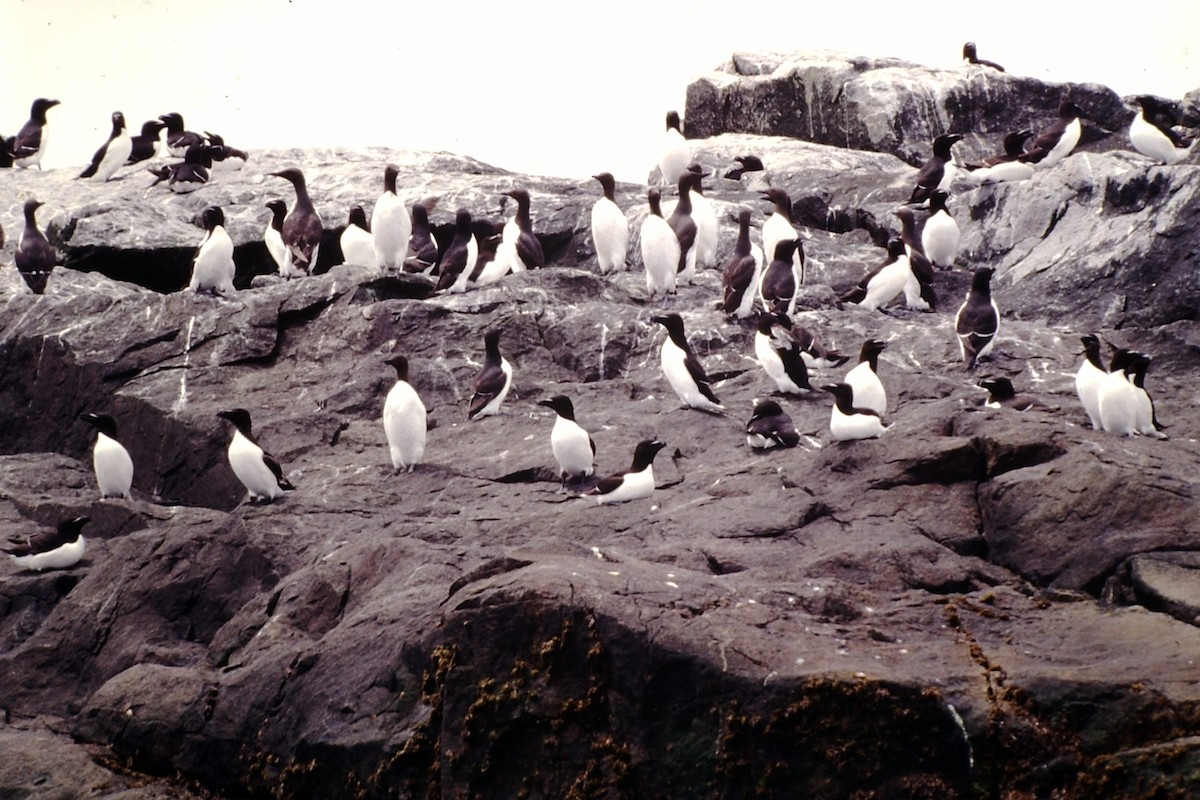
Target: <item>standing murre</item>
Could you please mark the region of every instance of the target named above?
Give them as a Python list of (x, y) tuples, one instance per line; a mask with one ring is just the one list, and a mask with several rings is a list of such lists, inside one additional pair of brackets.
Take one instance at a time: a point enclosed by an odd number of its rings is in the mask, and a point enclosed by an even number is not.
[(284, 475), (279, 461), (264, 450), (253, 437), (251, 417), (247, 410), (240, 408), (221, 412), (216, 415), (234, 424), (235, 431), (227, 451), (229, 463), (235, 475), (248, 491), (251, 505), (262, 501), (268, 503), (283, 495), (284, 491), (289, 491), (295, 488)]
[(763, 307), (767, 310), (776, 313), (785, 313), (790, 316), (794, 313), (803, 271), (803, 266), (797, 274), (797, 256), (802, 265), (804, 260), (802, 241), (797, 238), (779, 240), (770, 254), (771, 261), (762, 271), (760, 276), (758, 290)]
[(128, 451), (118, 440), (117, 425), (115, 418), (106, 414), (84, 413), (79, 418), (96, 428), (97, 436), (93, 448), (93, 468), (102, 500), (112, 498), (131, 499), (131, 488), (134, 471), (134, 466)]
[(7, 146), (15, 167), (24, 168), (36, 166), (41, 170), (41, 160), (45, 152), (49, 138), (46, 111), (60, 104), (60, 101), (43, 98), (38, 98), (33, 102), (30, 113), (30, 118), (20, 129)]
[(674, 232), (680, 244), (680, 255), (677, 267), (677, 281), (684, 281), (691, 285), (695, 276), (697, 255), (696, 246), (698, 227), (692, 216), (692, 207), (691, 190), (701, 179), (696, 173), (685, 171), (678, 181), (679, 199), (667, 220), (668, 224)]
[(513, 368), (501, 354), (499, 349), (500, 329), (491, 329), (485, 333), (485, 356), (483, 364), (476, 377), (473, 394), (468, 411), (468, 419), (474, 420), (493, 415), (498, 414), (501, 406), (508, 394), (512, 383)]
[(615, 180), (611, 173), (603, 172), (592, 177), (601, 184), (603, 195), (593, 204), (590, 215), (590, 231), (596, 254), (600, 274), (607, 275), (622, 271), (626, 268), (626, 263), (629, 235), (629, 225), (624, 213), (617, 205), (615, 199)]
[(185, 124), (182, 115), (177, 112), (170, 112), (159, 117), (166, 127), (166, 144), (169, 154), (176, 157), (185, 156), (188, 150), (195, 146), (206, 145), (204, 138), (199, 134), (192, 131), (185, 130)]
[(636, 447), (630, 469), (603, 478), (590, 490), (580, 497), (594, 497), (599, 505), (624, 502), (652, 497), (655, 486), (655, 480), (653, 472), (653, 461), (658, 452), (666, 446), (664, 442), (654, 439), (642, 440)]
[(545, 266), (545, 258), (542, 244), (533, 231), (530, 211), (531, 199), (527, 190), (519, 188), (507, 191), (502, 194), (515, 200), (518, 208), (514, 221), (519, 230), (519, 235), (516, 241), (517, 262), (513, 264), (513, 271), (531, 270)]
[(677, 236), (661, 213), (659, 190), (652, 188), (648, 190), (650, 212), (643, 221), (640, 230), (640, 247), (650, 299), (660, 296), (660, 306), (665, 307), (670, 297), (676, 294), (677, 286), (677, 272), (681, 249)]
[(945, 270), (953, 267), (961, 241), (961, 233), (956, 221), (949, 213), (946, 205), (948, 198), (947, 193), (939, 190), (929, 193), (929, 207), (930, 215), (922, 229), (921, 240), (925, 255), (934, 266)]
[[(389, 163), (384, 169), (384, 189), (376, 201), (372, 211), (370, 227), (375, 264), (384, 271), (397, 271), (403, 268), (408, 253), (413, 231), (413, 223), (406, 204), (397, 194), (398, 166)], [(426, 219), (426, 234), (428, 229)]]
[(347, 223), (339, 238), (339, 242), (342, 252), (344, 264), (367, 266), (376, 266), (375, 240), (369, 227), (364, 210), (361, 205), (355, 205), (349, 211)]
[(910, 284), (917, 284), (903, 241), (898, 238), (891, 238), (887, 245), (887, 256), (883, 262), (867, 273), (855, 287), (840, 296), (838, 301), (854, 303), (868, 311), (882, 311), (886, 305), (901, 294)]
[(754, 338), (754, 349), (756, 360), (775, 384), (778, 392), (786, 394), (800, 394), (806, 391), (813, 391), (809, 378), (806, 364), (799, 344), (791, 334), (791, 329), (779, 323), (782, 316), (763, 311), (759, 316), (757, 328)]
[(921, 310), (936, 311), (938, 299), (932, 285), (935, 277), (934, 269), (916, 232), (915, 215), (912, 209), (903, 205), (894, 212), (901, 223), (901, 231), (900, 238), (904, 245), (915, 286), (910, 282), (905, 285), (906, 306)]
[(552, 409), (556, 415), (550, 438), (552, 452), (559, 467), (560, 478), (562, 482), (560, 491), (566, 491), (568, 480), (577, 479), (581, 482), (593, 474), (596, 449), (592, 436), (576, 421), (572, 400), (564, 395), (557, 395), (551, 398), (539, 400), (537, 404)]
[(437, 242), (430, 230), (428, 219), (429, 208), (423, 203), (413, 203), (411, 211), (411, 233), (404, 265), (404, 272), (430, 274), (436, 269), (439, 259), (439, 250)]
[(85, 541), (81, 531), (90, 520), (86, 515), (62, 520), (54, 531), (43, 530), (30, 534), (9, 537), (3, 549), (21, 569), (40, 571), (47, 569), (65, 569), (75, 566), (83, 557), (85, 550)]
[(95, 153), (90, 164), (78, 177), (83, 178), (94, 178), (99, 181), (109, 181), (120, 167), (124, 166), (132, 150), (132, 140), (128, 132), (123, 114), (118, 111), (111, 114), (112, 130), (108, 140)]
[(1153, 401), (1144, 385), (1145, 377), (1151, 361), (1150, 356), (1138, 352), (1133, 357), (1129, 373), (1131, 382), (1134, 388), (1137, 407), (1137, 419), (1135, 427), (1137, 433), (1160, 439), (1166, 439), (1167, 435), (1161, 432), (1167, 428), (1159, 422), (1154, 406)]
[(285, 263), (279, 274), (288, 279), (312, 274), (316, 266), (323, 233), (323, 225), (308, 193), (305, 176), (300, 169), (293, 167), (269, 174), (285, 179), (293, 184), (297, 200), (283, 223), (282, 237), (285, 248)]
[(961, 356), (967, 369), (973, 371), (978, 360), (990, 354), (993, 348), (998, 330), (1000, 315), (991, 292), (991, 278), (996, 270), (986, 267), (976, 268), (973, 275), (972, 284), (965, 301), (959, 308), (955, 317), (955, 328), (959, 343)]
[(751, 210), (744, 208), (739, 211), (739, 232), (734, 249), (722, 268), (723, 300), (721, 306), (722, 310), (738, 319), (746, 319), (754, 312), (755, 300), (759, 298), (758, 289), (763, 257), (762, 250), (750, 240), (750, 226)]
[(157, 119), (144, 122), (141, 128), (141, 132), (131, 137), (131, 151), (126, 161), (127, 166), (157, 157), (162, 146), (161, 133), (165, 128), (164, 123)]
[(436, 287), (437, 291), (452, 294), (465, 292), (468, 280), (474, 269), (479, 253), (475, 244), (471, 214), (466, 208), (459, 208), (456, 214), (454, 236), (441, 257), (439, 278)]
[(22, 277), (34, 294), (43, 295), (53, 269), (57, 262), (57, 255), (56, 251), (39, 229), (36, 222), (36, 210), (44, 204), (31, 197), (25, 201), (24, 208), (25, 224), (14, 255), (14, 262)]
[[(793, 224), (793, 213), (791, 200), (787, 192), (775, 186), (762, 194), (763, 199), (770, 201), (773, 207), (761, 230), (763, 252), (766, 259), (773, 259), (778, 243), (785, 240), (796, 240), (800, 242), (800, 233)], [(799, 243), (792, 255), (793, 263), (794, 282), (797, 288), (805, 282), (805, 254), (803, 246)]]
[(396, 355), (384, 362), (396, 370), (396, 382), (389, 391), (385, 401), (382, 420), (394, 470), (397, 474), (403, 470), (411, 472), (421, 463), (425, 449), (427, 433), (427, 411), (416, 390), (409, 382), (409, 363), (404, 355)]
[(975, 42), (969, 41), (963, 44), (962, 57), (965, 62), (972, 65), (977, 65), (987, 67), (1001, 72), (1005, 72), (1004, 68), (998, 64), (989, 60), (979, 59), (977, 55), (977, 47)]
[(236, 271), (233, 258), (234, 246), (224, 227), (225, 221), (223, 210), (217, 206), (209, 206), (202, 213), (202, 220), (206, 233), (197, 250), (193, 263), (192, 274), (188, 288), (195, 293), (208, 293), (227, 299), (232, 298), (236, 292), (233, 282)]
[(702, 179), (712, 173), (704, 172), (701, 165), (694, 163), (689, 166), (689, 170), (700, 177), (691, 184), (692, 217), (697, 227), (695, 246), (696, 252), (695, 267), (707, 269), (714, 266), (719, 240), (719, 226), (714, 205), (703, 193)]
[(263, 240), (269, 254), (276, 265), (277, 270), (282, 274), (286, 258), (286, 248), (283, 243), (282, 234), (283, 223), (287, 215), (286, 203), (282, 200), (274, 199), (265, 204), (267, 208), (271, 210), (273, 216), (264, 229)]
[(1102, 430), (1124, 436), (1132, 436), (1137, 433), (1138, 413), (1138, 395), (1131, 378), (1135, 358), (1140, 354), (1122, 347), (1115, 351), (1110, 362), (1109, 370), (1100, 386), (1098, 394), (1098, 404)]
[(789, 448), (796, 446), (799, 441), (799, 435), (789, 415), (784, 412), (778, 402), (772, 399), (767, 399), (757, 402), (745, 429), (747, 444), (754, 449)]
[(908, 202), (911, 205), (918, 204), (927, 200), (932, 192), (939, 190), (948, 192), (955, 176), (956, 169), (951, 151), (952, 146), (964, 138), (963, 134), (951, 133), (937, 136), (932, 143), (932, 154), (919, 170), (914, 188)]
[(660, 357), (662, 372), (686, 408), (692, 408), (712, 413), (724, 413), (724, 408), (714, 393), (704, 369), (692, 351), (685, 335), (683, 321), (679, 314), (672, 312), (651, 317), (651, 321), (662, 325), (667, 331), (668, 335), (661, 346)]
[(678, 112), (671, 110), (666, 114), (666, 125), (658, 167), (659, 166), (662, 182), (667, 186), (675, 185), (680, 177), (687, 169), (692, 160), (690, 148), (683, 136), (681, 130), (681, 121)]
[(1101, 359), (1100, 339), (1092, 333), (1080, 337), (1084, 347), (1084, 360), (1077, 371), (1075, 378), (1076, 391), (1094, 430), (1100, 430), (1102, 426), (1099, 409), (1099, 392), (1107, 373)]

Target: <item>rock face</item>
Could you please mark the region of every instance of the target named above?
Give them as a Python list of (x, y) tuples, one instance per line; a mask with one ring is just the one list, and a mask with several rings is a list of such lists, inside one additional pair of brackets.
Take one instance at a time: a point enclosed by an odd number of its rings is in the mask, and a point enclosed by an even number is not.
[[(596, 182), (519, 176), (452, 155), (367, 151), (254, 153), (247, 169), (186, 197), (145, 192), (137, 175), (95, 187), (59, 174), (0, 173), (11, 195), (37, 194), (65, 263), (38, 298), (10, 266), (15, 220), (0, 212), (8, 240), (0, 274), (0, 533), (13, 536), (79, 513), (90, 516), (85, 560), (62, 573), (5, 572), (0, 580), (0, 676), (4, 750), (38, 762), (38, 773), (0, 769), (0, 794), (39, 797), (85, 783), (94, 796), (324, 797), (1193, 797), (1200, 757), (1200, 635), (1196, 592), (1200, 446), (1192, 377), (1199, 365), (1196, 166), (1159, 167), (1125, 150), (1117, 127), (1102, 151), (1083, 151), (1024, 183), (956, 190), (950, 208), (964, 234), (957, 267), (936, 273), (937, 311), (871, 313), (835, 300), (877, 263), (916, 173), (896, 147), (718, 131), (693, 145), (700, 162), (722, 176), (736, 154), (759, 154), (767, 171), (704, 182), (723, 229), (718, 260), (731, 252), (739, 207), (769, 213), (762, 188), (788, 190), (810, 260), (795, 319), (846, 354), (871, 337), (889, 342), (879, 362), (892, 426), (879, 440), (832, 443), (828, 394), (781, 399), (803, 437), (796, 449), (758, 454), (744, 444), (744, 420), (774, 385), (753, 360), (753, 328), (715, 312), (721, 276), (706, 270), (673, 301), (729, 415), (682, 410), (658, 367), (663, 337), (640, 270), (600, 278), (586, 227)], [(533, 223), (551, 266), (457, 295), (435, 295), (430, 279), (342, 265), (331, 247), (319, 275), (287, 283), (265, 278), (264, 202), (291, 189), (263, 173), (300, 163), (333, 241), (352, 203), (372, 204), (386, 162), (401, 165), (400, 193), (408, 201), (439, 196), (431, 221), (444, 237), (459, 206), (498, 226), (500, 192), (519, 184), (533, 194)], [(1170, 439), (1119, 438), (1091, 429), (1073, 390), (1081, 333), (1154, 355), (1148, 384)], [(548, 439), (554, 415), (535, 401), (566, 393), (596, 442), (598, 475), (626, 469), (639, 439), (663, 438), (652, 499), (608, 507), (561, 493)], [(380, 418), (395, 352), (404, 353), (431, 420), (425, 461), (413, 474), (393, 474)], [(256, 434), (298, 488), (271, 505), (249, 506), (224, 454), (231, 432), (218, 410), (250, 409)], [(180, 292), (201, 233), (191, 220), (210, 203), (225, 207), (242, 290), (230, 301)], [(977, 266), (990, 266), (1002, 322), (994, 359), (966, 374), (953, 335), (953, 315)], [(136, 465), (133, 501), (98, 501), (82, 411), (113, 413)], [(465, 412), (491, 327), (515, 373), (501, 415), (469, 423)], [(936, 96), (946, 85), (909, 66), (860, 59), (806, 70), (815, 88), (873, 71), (904, 70), (903, 88)], [(1056, 411), (985, 408), (975, 379), (999, 374)], [(1038, 119), (1059, 89), (1018, 79), (1005, 100)], [(691, 134), (728, 111), (692, 90), (686, 125)], [(646, 212), (643, 186), (617, 187), (635, 235)], [(866, 102), (843, 108), (848, 121), (867, 131)], [(838, 381), (848, 367), (813, 375), (816, 385)], [(728, 78), (729, 97), (762, 90)], [(991, 119), (983, 107), (960, 109), (966, 120)], [(790, 102), (820, 108), (793, 85)]]

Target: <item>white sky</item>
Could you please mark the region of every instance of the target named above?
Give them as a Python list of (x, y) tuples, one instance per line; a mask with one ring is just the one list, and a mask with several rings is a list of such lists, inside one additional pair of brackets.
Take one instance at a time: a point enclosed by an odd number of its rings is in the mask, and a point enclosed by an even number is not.
[[(53, 138), (43, 164), (48, 168), (86, 164), (109, 133), (111, 112), (123, 110), (131, 128), (171, 110), (182, 113), (190, 130), (218, 132), (239, 148), (377, 145), (458, 152), (515, 171), (583, 178), (606, 169), (624, 180), (643, 182), (655, 160), (666, 109), (683, 110), (686, 85), (739, 51), (828, 49), (873, 56), (895, 56), (934, 66), (956, 67), (964, 40), (977, 41), (980, 57), (997, 61), (1013, 73), (1053, 80), (1105, 83), (1122, 95), (1147, 92), (1177, 98), (1200, 85), (1196, 40), (1200, 30), (1200, 2), (1157, 2), (1152, 16), (1132, 11), (1127, 19), (1095, 7), (1085, 13), (1074, 4), (1022, 6), (1001, 20), (1003, 4), (862, 0), (818, 5), (800, 0), (544, 2), (414, 2), (399, 0), (2, 0), (5, 35), (0, 51), (0, 133), (11, 136), (27, 118), (30, 102), (39, 95), (63, 101), (49, 116)], [(940, 20), (929, 17), (941, 5)]]

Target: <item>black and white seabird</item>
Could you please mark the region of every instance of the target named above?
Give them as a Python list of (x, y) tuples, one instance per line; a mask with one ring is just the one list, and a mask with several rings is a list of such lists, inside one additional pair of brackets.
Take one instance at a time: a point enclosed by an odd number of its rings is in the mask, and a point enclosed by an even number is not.
[(706, 269), (714, 267), (716, 254), (719, 243), (719, 228), (715, 206), (703, 193), (703, 178), (711, 175), (696, 163), (689, 165), (689, 171), (700, 176), (691, 186), (692, 217), (697, 227), (695, 246), (696, 255), (695, 262), (696, 267)]
[(1041, 410), (1048, 411), (1057, 410), (1056, 407), (1049, 406), (1028, 395), (1018, 394), (1009, 378), (1001, 376), (984, 378), (978, 381), (978, 385), (988, 391), (988, 396), (982, 404), (990, 408), (1007, 408), (1020, 412), (1032, 410)]
[[(767, 219), (763, 224), (761, 233), (764, 257), (773, 260), (777, 244), (781, 241), (794, 239), (800, 241), (801, 233), (793, 226), (792, 205), (788, 192), (775, 186), (763, 193), (762, 198), (772, 203), (773, 208)], [(805, 252), (801, 243), (793, 253), (793, 268), (795, 284), (798, 287), (804, 283)]]
[(245, 151), (229, 146), (220, 135), (205, 130), (204, 137), (210, 146), (209, 152), (213, 163), (212, 169), (216, 172), (233, 172), (241, 170), (248, 160), (248, 155)]
[(223, 210), (217, 206), (209, 206), (202, 213), (202, 220), (206, 233), (195, 255), (189, 289), (198, 293), (208, 293), (228, 299), (233, 297), (235, 293), (233, 281), (235, 275), (234, 248), (232, 241), (224, 227), (225, 221)]
[(166, 165), (158, 168), (146, 168), (157, 177), (150, 187), (167, 180), (169, 190), (181, 194), (191, 193), (207, 185), (211, 176), (211, 147), (205, 143), (188, 147), (183, 162)]
[(934, 269), (916, 232), (915, 213), (910, 207), (902, 206), (894, 212), (901, 222), (901, 231), (900, 238), (904, 245), (912, 276), (916, 283), (908, 282), (905, 287), (906, 306), (920, 310), (936, 311), (938, 299), (932, 285), (935, 277)]
[(127, 130), (124, 115), (119, 111), (112, 114), (112, 130), (108, 139), (95, 153), (90, 164), (78, 177), (83, 178), (94, 178), (99, 181), (108, 181), (120, 167), (124, 166), (132, 150), (132, 140)]
[(1174, 131), (1165, 118), (1171, 112), (1167, 105), (1151, 95), (1141, 95), (1135, 99), (1140, 110), (1131, 123), (1128, 134), (1131, 143), (1137, 151), (1163, 164), (1170, 165), (1178, 163), (1190, 155), (1194, 142)]
[(679, 199), (667, 220), (668, 224), (674, 232), (680, 244), (680, 254), (677, 266), (677, 281), (693, 282), (696, 269), (698, 227), (692, 216), (693, 209), (691, 191), (700, 181), (699, 175), (686, 170), (678, 181)]
[(1071, 101), (1065, 101), (1060, 105), (1058, 118), (1045, 130), (1036, 136), (1029, 149), (1020, 157), (1021, 161), (1034, 164), (1041, 169), (1052, 167), (1068, 155), (1079, 142), (1082, 132), (1081, 120), (1082, 110)]
[(872, 311), (881, 310), (910, 286), (920, 288), (911, 267), (906, 248), (902, 240), (898, 238), (891, 238), (887, 245), (887, 254), (883, 262), (868, 272), (854, 288), (838, 297), (841, 302), (855, 303), (862, 308)]
[(1077, 371), (1075, 378), (1076, 391), (1094, 430), (1100, 430), (1102, 426), (1099, 410), (1099, 392), (1107, 373), (1101, 358), (1100, 340), (1095, 334), (1088, 334), (1081, 337), (1084, 348), (1084, 360)]
[(963, 361), (968, 370), (973, 370), (978, 360), (988, 355), (992, 350), (998, 330), (1000, 315), (991, 292), (991, 279), (995, 269), (982, 266), (974, 271), (972, 285), (964, 302), (957, 311), (955, 318), (955, 328)]
[(342, 251), (344, 264), (367, 266), (376, 266), (375, 240), (369, 227), (364, 210), (361, 205), (355, 205), (349, 211), (347, 224), (339, 238), (339, 243)]
[(530, 210), (530, 196), (527, 190), (519, 188), (503, 192), (505, 196), (513, 198), (517, 203), (518, 210), (514, 219), (515, 223), (519, 229), (519, 236), (516, 242), (516, 248), (519, 264), (513, 264), (513, 271), (519, 271), (523, 269), (535, 269), (545, 266), (545, 257), (541, 243), (533, 231)]
[(747, 444), (754, 449), (789, 448), (796, 446), (799, 441), (799, 435), (789, 415), (783, 411), (778, 402), (772, 399), (766, 399), (758, 402), (755, 406), (745, 429)]
[(396, 355), (384, 362), (396, 370), (396, 382), (389, 391), (385, 401), (383, 413), (383, 424), (395, 473), (405, 470), (411, 472), (421, 463), (426, 445), (427, 429), (427, 410), (415, 389), (409, 382), (409, 366), (407, 358), (402, 355)]
[(836, 350), (825, 347), (814, 334), (801, 325), (796, 325), (785, 315), (775, 315), (781, 325), (789, 329), (792, 337), (797, 343), (806, 366), (810, 370), (832, 369), (840, 367), (850, 360), (850, 356), (841, 354)]
[(1004, 138), (1004, 153), (990, 156), (979, 162), (970, 162), (963, 165), (970, 179), (980, 184), (1028, 180), (1034, 172), (1034, 165), (1023, 160), (1025, 142), (1034, 135), (1031, 129), (1022, 129), (1007, 134)]
[(939, 190), (948, 192), (953, 181), (956, 169), (951, 151), (952, 146), (964, 138), (962, 134), (951, 133), (937, 136), (932, 143), (932, 155), (919, 170), (914, 188), (909, 200), (909, 205), (924, 203), (933, 191)]
[[(373, 208), (370, 228), (373, 238), (374, 263), (385, 271), (397, 271), (403, 268), (413, 231), (413, 223), (405, 202), (397, 195), (398, 166), (389, 163), (384, 169), (384, 187)], [(426, 219), (426, 234), (428, 229)]]
[(204, 138), (200, 134), (186, 130), (182, 115), (176, 112), (160, 115), (159, 119), (166, 125), (166, 134), (165, 139), (168, 152), (174, 157), (185, 157), (191, 147), (199, 145), (206, 145)]
[(847, 441), (879, 437), (888, 428), (883, 424), (880, 414), (872, 409), (862, 407), (858, 403), (852, 386), (844, 382), (822, 386), (822, 389), (833, 394), (835, 398), (835, 403), (831, 413), (830, 430), (835, 441)]
[(499, 348), (499, 341), (501, 333), (498, 329), (492, 329), (485, 333), (485, 356), (483, 364), (476, 377), (473, 395), (470, 402), (467, 419), (475, 420), (483, 417), (497, 414), (511, 387), (513, 370), (510, 364), (501, 354)]
[(738, 319), (746, 319), (753, 313), (755, 301), (758, 297), (758, 287), (763, 256), (760, 248), (751, 242), (750, 233), (751, 210), (744, 208), (739, 211), (739, 233), (733, 251), (722, 268), (723, 298), (721, 307), (724, 312)]
[(649, 188), (648, 193), (650, 212), (643, 221), (640, 230), (640, 248), (650, 297), (661, 296), (660, 305), (665, 307), (669, 298), (676, 293), (678, 268), (681, 252), (680, 241), (661, 213), (659, 189)]
[(765, 169), (763, 163), (759, 157), (751, 154), (743, 156), (737, 156), (734, 160), (740, 165), (730, 170), (725, 173), (724, 177), (733, 180), (740, 180), (748, 172), (762, 171)]
[(455, 231), (452, 239), (441, 257), (439, 278), (436, 287), (437, 291), (444, 291), (451, 294), (465, 292), (467, 283), (474, 269), (478, 251), (474, 241), (471, 213), (466, 209), (461, 207), (456, 214)]
[(265, 204), (267, 208), (271, 210), (272, 216), (264, 230), (263, 240), (269, 254), (276, 265), (277, 270), (281, 275), (286, 259), (286, 249), (283, 243), (282, 234), (283, 224), (287, 214), (286, 203), (282, 200), (274, 199)]
[(615, 179), (611, 173), (603, 172), (592, 177), (601, 184), (603, 195), (592, 206), (590, 217), (592, 242), (595, 248), (600, 274), (605, 275), (623, 271), (626, 267), (629, 232), (629, 225), (625, 215), (616, 203), (615, 196)]
[(1005, 72), (1004, 68), (998, 64), (989, 60), (979, 59), (977, 55), (977, 48), (975, 43), (968, 41), (963, 46), (962, 57), (964, 61), (970, 64), (978, 65), (988, 67), (996, 70), (1000, 72)]
[(52, 271), (57, 262), (56, 251), (39, 229), (36, 223), (36, 210), (44, 204), (30, 197), (24, 204), (24, 212), (25, 224), (14, 255), (15, 265), (30, 288), (35, 294), (43, 294)]
[(776, 386), (778, 392), (786, 394), (797, 394), (814, 390), (809, 381), (808, 370), (799, 345), (791, 333), (790, 328), (782, 323), (783, 316), (761, 311), (754, 339), (754, 350), (757, 361)]
[(1152, 398), (1145, 387), (1144, 383), (1146, 374), (1151, 362), (1151, 357), (1142, 353), (1135, 353), (1129, 371), (1129, 378), (1134, 387), (1137, 406), (1137, 419), (1135, 427), (1137, 433), (1161, 439), (1168, 438), (1162, 431), (1167, 428), (1158, 421)]
[(235, 431), (228, 449), (228, 460), (236, 476), (248, 491), (251, 504), (261, 501), (268, 503), (283, 495), (284, 491), (289, 491), (295, 488), (284, 474), (280, 462), (264, 450), (253, 437), (251, 418), (247, 410), (240, 408), (229, 411), (221, 411), (216, 415), (234, 424)]
[(934, 266), (945, 270), (953, 267), (961, 241), (961, 233), (956, 221), (949, 213), (946, 204), (949, 196), (945, 192), (939, 190), (929, 193), (929, 207), (930, 215), (922, 229), (921, 240), (925, 255)]
[(785, 313), (790, 316), (794, 313), (803, 272), (802, 266), (798, 274), (796, 266), (798, 252), (800, 264), (804, 261), (802, 241), (797, 238), (781, 240), (775, 244), (770, 263), (762, 270), (758, 290), (763, 307), (767, 310), (776, 313)]
[(141, 132), (131, 137), (131, 151), (126, 161), (126, 165), (131, 165), (157, 157), (162, 146), (161, 137), (161, 132), (166, 126), (162, 121), (157, 119), (144, 122), (141, 128)]
[(539, 400), (537, 404), (552, 409), (556, 414), (555, 422), (551, 430), (551, 449), (558, 466), (562, 483), (561, 490), (566, 491), (568, 479), (576, 479), (582, 481), (593, 474), (596, 448), (591, 436), (576, 420), (572, 401), (564, 395), (557, 395), (551, 398)]
[(610, 504), (648, 498), (654, 493), (655, 481), (653, 471), (653, 461), (658, 452), (666, 446), (664, 442), (654, 439), (642, 440), (636, 447), (630, 469), (603, 478), (590, 490), (582, 496), (595, 498), (598, 504)]
[(660, 356), (662, 370), (670, 385), (685, 407), (713, 413), (724, 413), (724, 407), (711, 388), (709, 379), (699, 361), (693, 353), (685, 335), (683, 321), (679, 314), (671, 312), (651, 317), (651, 321), (663, 325), (668, 334), (661, 347)]
[(118, 440), (117, 424), (115, 418), (106, 414), (84, 413), (79, 417), (97, 430), (97, 436), (93, 449), (93, 462), (94, 472), (102, 500), (112, 498), (131, 499), (131, 488), (134, 471), (134, 466), (128, 450)]
[(49, 109), (60, 104), (60, 101), (43, 98), (38, 98), (32, 104), (30, 118), (20, 129), (7, 147), (16, 167), (27, 168), (36, 165), (41, 171), (41, 163), (48, 141), (48, 124), (46, 113)]
[(1110, 362), (1109, 371), (1105, 376), (1098, 393), (1098, 405), (1102, 429), (1106, 432), (1124, 436), (1132, 436), (1137, 433), (1138, 423), (1138, 395), (1131, 378), (1135, 360), (1139, 354), (1128, 349), (1120, 348), (1115, 351)]
[(311, 274), (316, 265), (323, 232), (323, 225), (309, 195), (304, 174), (299, 168), (291, 167), (270, 175), (283, 178), (293, 184), (296, 196), (295, 204), (283, 223), (282, 237), (285, 247), (285, 263), (280, 273), (285, 278), (298, 277)]
[(686, 171), (692, 160), (690, 148), (681, 131), (681, 121), (678, 112), (672, 110), (666, 114), (666, 125), (659, 162), (662, 183), (667, 186), (675, 185), (682, 174)]
[(882, 416), (887, 410), (887, 398), (886, 391), (878, 375), (878, 358), (887, 345), (883, 340), (868, 339), (861, 347), (859, 363), (845, 374), (842, 382), (851, 386), (854, 393), (854, 405), (860, 408), (870, 409)]
[(430, 230), (428, 219), (428, 208), (426, 204), (418, 202), (412, 206), (411, 214), (412, 228), (404, 266), (404, 272), (431, 274), (437, 266), (439, 259), (439, 250), (437, 242)]
[(3, 549), (18, 567), (39, 572), (48, 569), (65, 569), (75, 566), (83, 557), (85, 550), (85, 540), (80, 531), (91, 519), (86, 516), (80, 516), (61, 521), (54, 531), (44, 530), (29, 534), (9, 537)]

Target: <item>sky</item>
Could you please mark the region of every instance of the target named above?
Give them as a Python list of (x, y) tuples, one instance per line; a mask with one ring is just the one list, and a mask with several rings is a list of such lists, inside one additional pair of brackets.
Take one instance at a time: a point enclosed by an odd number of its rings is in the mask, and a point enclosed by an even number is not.
[(1002, 63), (1009, 72), (1055, 81), (1091, 81), (1108, 85), (1122, 95), (1148, 93), (1177, 98), (1200, 85), (1200, 2), (1167, 0), (1156, 5), (1153, 19), (1102, 12), (1080, 13), (1076, 4), (1032, 6), (998, 21), (996, 3), (947, 4), (936, 19), (934, 3), (865, 1), (819, 4), (788, 0), (658, 2), (624, 0), (584, 3), (461, 0), (456, 3), (329, 0), (0, 0), (6, 34), (0, 53), (0, 135), (12, 135), (26, 119), (34, 97), (51, 97), (63, 103), (48, 113), (53, 136), (43, 163), (46, 168), (83, 166), (108, 136), (112, 111), (123, 110), (131, 129), (170, 110), (182, 113), (190, 130), (219, 132), (233, 146), (250, 151), (271, 147), (383, 146), (456, 152), (517, 172), (580, 178), (608, 170), (620, 180), (643, 183), (655, 162), (666, 110), (683, 110), (687, 84), (728, 60), (732, 52), (834, 50), (857, 55), (898, 57), (937, 67), (958, 67), (963, 41), (977, 41), (980, 57)]

